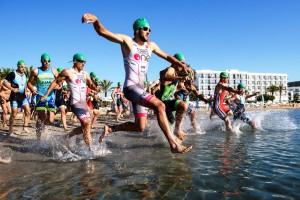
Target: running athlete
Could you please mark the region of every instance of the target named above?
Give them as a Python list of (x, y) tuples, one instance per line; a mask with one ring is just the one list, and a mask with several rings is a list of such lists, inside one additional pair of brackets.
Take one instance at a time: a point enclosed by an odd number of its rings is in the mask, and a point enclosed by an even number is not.
[[(48, 54), (45, 53), (41, 55), (41, 62), (42, 66), (32, 70), (28, 83), (28, 87), (32, 93), (32, 95), (37, 95), (36, 98), (37, 103), (36, 104), (36, 109), (38, 117), (36, 124), (36, 128), (37, 140), (41, 140), (42, 133), (47, 134), (45, 130), (45, 123), (51, 123), (54, 121), (55, 107), (55, 93), (52, 91), (48, 98), (42, 101), (41, 97), (45, 95), (49, 86), (58, 74), (57, 69), (50, 67), (51, 58)], [(36, 80), (36, 90), (34, 87), (35, 78)], [(47, 115), (46, 113), (47, 110)]]
[(23, 106), (25, 115), (23, 129), (24, 132), (29, 133), (29, 130), (27, 129), (30, 118), (30, 110), (29, 103), (26, 96), (28, 93), (26, 92), (27, 86), (26, 88), (26, 83), (27, 83), (25, 71), (26, 65), (24, 61), (20, 59), (17, 64), (17, 70), (10, 72), (5, 79), (3, 85), (7, 88), (11, 90), (10, 98), (12, 111), (11, 114), (9, 122), (10, 122), (9, 129), (9, 134), (10, 136), (13, 132), (13, 124), (16, 117), (21, 108)]
[(169, 142), (172, 153), (184, 153), (190, 150), (193, 147), (188, 147), (182, 146), (179, 142), (175, 141), (175, 137), (172, 135), (165, 112), (165, 106), (161, 101), (145, 91), (144, 90), (144, 82), (146, 79), (146, 74), (148, 69), (148, 65), (151, 57), (151, 53), (153, 52), (162, 58), (172, 63), (179, 65), (184, 68), (188, 68), (187, 67), (174, 58), (163, 51), (153, 42), (147, 41), (151, 30), (147, 21), (143, 18), (136, 20), (133, 25), (134, 34), (134, 38), (121, 34), (115, 34), (106, 29), (100, 22), (97, 17), (88, 13), (83, 15), (82, 22), (92, 23), (96, 32), (103, 37), (110, 41), (120, 44), (124, 61), (124, 65), (126, 74), (123, 89), (124, 94), (127, 99), (132, 102), (135, 115), (135, 122), (128, 122), (114, 126), (105, 125), (103, 134), (99, 137), (100, 143), (105, 136), (113, 132), (120, 131), (136, 131), (141, 132), (145, 130), (147, 119), (147, 111), (145, 107), (151, 108), (155, 110), (157, 115), (158, 123)]
[(228, 105), (224, 104), (224, 97), (225, 97), (227, 92), (230, 92), (239, 94), (241, 92), (225, 85), (226, 84), (228, 83), (228, 73), (226, 72), (221, 72), (220, 75), (220, 80), (218, 84), (216, 85), (214, 93), (214, 103), (213, 108), (215, 113), (224, 121), (226, 125), (226, 129), (231, 132), (232, 130), (232, 128), (230, 120), (228, 116), (228, 115), (232, 115), (232, 111), (230, 109)]
[(256, 95), (260, 93), (259, 92), (255, 92), (255, 93), (251, 95), (247, 95), (245, 94), (246, 90), (246, 85), (242, 83), (241, 82), (238, 86), (238, 90), (242, 93), (238, 94), (235, 94), (234, 96), (227, 100), (229, 105), (231, 105), (234, 101), (236, 106), (233, 111), (234, 120), (239, 119), (248, 124), (254, 129), (256, 128), (256, 124), (254, 120), (252, 118), (252, 120), (246, 115), (245, 110), (245, 103), (246, 99), (250, 98), (254, 96), (258, 96)]
[(113, 91), (111, 95), (113, 102), (113, 107), (115, 112), (117, 116), (116, 117), (116, 121), (119, 121), (123, 110), (122, 103), (122, 97), (121, 82), (118, 82), (117, 86)]
[(48, 97), (56, 86), (61, 82), (65, 80), (68, 84), (70, 92), (70, 104), (72, 111), (77, 117), (80, 120), (81, 126), (72, 130), (66, 137), (67, 139), (73, 136), (77, 135), (82, 134), (85, 142), (90, 150), (90, 147), (92, 140), (90, 131), (91, 127), (90, 113), (89, 112), (86, 100), (86, 92), (87, 86), (93, 90), (97, 90), (97, 87), (93, 84), (86, 71), (83, 69), (86, 62), (85, 56), (77, 52), (73, 57), (73, 67), (63, 70), (58, 76), (50, 85), (46, 93), (41, 99), (42, 101), (48, 98)]
[[(160, 84), (161, 82), (159, 99), (161, 99), (165, 105), (167, 117), (170, 123), (172, 124), (176, 121), (175, 125), (174, 134), (181, 140), (185, 140), (186, 138), (186, 133), (183, 132), (181, 127), (182, 121), (188, 108), (188, 104), (183, 101), (180, 99), (176, 99), (174, 95), (177, 89), (177, 88), (179, 81), (185, 81), (190, 79), (190, 77), (188, 76), (179, 76), (178, 73), (182, 68), (181, 66), (174, 64), (171, 65), (171, 66), (160, 72)], [(177, 60), (184, 64), (185, 64), (185, 60), (183, 55), (178, 53), (173, 56), (177, 59)]]
[[(63, 90), (63, 86), (65, 83), (66, 82), (61, 82), (58, 87), (55, 91), (55, 103), (57, 110), (58, 108), (61, 114), (61, 121), (63, 125), (65, 131), (67, 131), (70, 129), (67, 126), (66, 120), (67, 106), (65, 99), (65, 96), (66, 92), (67, 91)], [(60, 73), (61, 73), (63, 69), (61, 68), (57, 68), (57, 72)]]
[(3, 128), (7, 128), (8, 127), (6, 121), (6, 116), (11, 113), (10, 98), (11, 90), (4, 86), (3, 84), (4, 80), (1, 80), (0, 83), (0, 102), (2, 110), (1, 118), (3, 123)]
[[(196, 116), (196, 112), (193, 105), (190, 103), (189, 102), (189, 95), (192, 93), (196, 96), (198, 101), (201, 100), (205, 102), (206, 103), (210, 102), (209, 101), (205, 99), (202, 95), (200, 95), (196, 88), (193, 84), (193, 77), (191, 77), (190, 80), (186, 80), (178, 82), (177, 91), (174, 96), (178, 99), (182, 100), (188, 104), (188, 108), (186, 114), (190, 116), (191, 123), (195, 132), (196, 130), (197, 132)], [(185, 63), (185, 57), (181, 54), (175, 54), (178, 58), (180, 61)]]

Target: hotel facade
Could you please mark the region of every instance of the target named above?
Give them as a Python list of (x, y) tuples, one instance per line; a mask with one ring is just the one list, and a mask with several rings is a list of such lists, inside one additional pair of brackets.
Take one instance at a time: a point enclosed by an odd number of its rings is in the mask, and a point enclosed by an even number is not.
[[(244, 72), (236, 70), (225, 70), (229, 75), (229, 81), (228, 86), (235, 88), (237, 88), (239, 83), (243, 83), (247, 85), (246, 89), (248, 90), (249, 94), (251, 94), (257, 91), (263, 94), (267, 92), (267, 88), (271, 85), (275, 85), (278, 86), (282, 84), (285, 89), (282, 91), (281, 98), (281, 102), (288, 102), (288, 90), (287, 92), (288, 74), (266, 73), (256, 73)], [(216, 84), (220, 81), (220, 76), (219, 76), (222, 71), (202, 70), (196, 70), (196, 79), (194, 84), (199, 87), (199, 93), (207, 97), (214, 95), (214, 91)], [(274, 102), (280, 102), (280, 95), (278, 91), (274, 93), (275, 98)], [(253, 97), (248, 100), (255, 100), (255, 97)]]

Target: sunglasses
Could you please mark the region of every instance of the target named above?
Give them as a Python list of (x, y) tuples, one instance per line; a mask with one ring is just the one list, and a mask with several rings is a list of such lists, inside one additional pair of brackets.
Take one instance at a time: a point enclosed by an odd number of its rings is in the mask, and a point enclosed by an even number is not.
[(23, 68), (25, 68), (25, 66), (20, 66), (22, 65), (18, 66), (18, 67)]
[(148, 29), (150, 33), (151, 31), (152, 30), (148, 27), (144, 27), (140, 29), (143, 29), (143, 31), (148, 31)]
[(77, 60), (77, 62), (82, 63), (86, 63), (86, 61), (84, 60)]
[(42, 62), (48, 62), (48, 63), (52, 61), (50, 60), (42, 60)]
[(180, 62), (185, 65), (187, 63), (184, 62)]

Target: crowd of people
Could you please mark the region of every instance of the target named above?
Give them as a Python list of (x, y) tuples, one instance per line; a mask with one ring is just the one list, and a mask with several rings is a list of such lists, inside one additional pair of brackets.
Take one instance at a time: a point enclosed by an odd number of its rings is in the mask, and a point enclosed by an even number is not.
[[(146, 127), (148, 112), (156, 115), (158, 123), (168, 142), (172, 153), (185, 153), (191, 150), (192, 146), (186, 147), (181, 143), (187, 138), (187, 134), (182, 130), (182, 121), (187, 114), (195, 131), (197, 130), (196, 115), (195, 109), (189, 102), (189, 96), (192, 92), (199, 100), (211, 104), (212, 115), (216, 114), (224, 121), (228, 130), (232, 131), (231, 122), (227, 114), (234, 114), (234, 119), (241, 119), (255, 128), (255, 122), (244, 114), (244, 105), (245, 99), (257, 94), (245, 95), (245, 84), (240, 84), (237, 90), (226, 86), (228, 82), (228, 75), (225, 71), (220, 74), (220, 82), (216, 85), (214, 98), (205, 99), (197, 90), (193, 84), (194, 72), (186, 63), (185, 55), (178, 53), (172, 56), (163, 51), (157, 44), (148, 40), (151, 31), (150, 26), (145, 18), (139, 18), (133, 23), (134, 38), (121, 34), (116, 34), (106, 29), (95, 15), (87, 13), (82, 16), (82, 21), (93, 25), (96, 32), (103, 38), (120, 45), (124, 61), (125, 79), (122, 90), (122, 83), (118, 82), (117, 86), (112, 93), (112, 111), (116, 113), (116, 120), (120, 121), (124, 113), (130, 109), (134, 116), (134, 122), (129, 121), (115, 125), (104, 125), (103, 133), (99, 138), (99, 143), (109, 134), (122, 131), (143, 132)], [(71, 111), (73, 116), (77, 117), (81, 125), (66, 134), (66, 139), (76, 135), (82, 134), (87, 147), (91, 150), (91, 128), (97, 122), (97, 118), (100, 114), (99, 105), (101, 90), (99, 86), (100, 81), (95, 72), (88, 73), (84, 69), (86, 58), (82, 53), (76, 53), (73, 57), (73, 67), (65, 69), (51, 67), (51, 56), (44, 52), (41, 56), (41, 66), (32, 70), (28, 77), (25, 73), (26, 63), (22, 60), (18, 61), (16, 70), (11, 71), (1, 83), (0, 98), (1, 102), (3, 127), (7, 127), (6, 116), (10, 112), (8, 136), (14, 132), (13, 127), (16, 116), (21, 110), (24, 112), (23, 131), (28, 133), (28, 124), (31, 117), (37, 117), (36, 124), (36, 136), (38, 141), (47, 135), (47, 127), (53, 123), (56, 112), (61, 111), (61, 122), (65, 131), (69, 131), (66, 121), (66, 112)], [(159, 72), (160, 79), (148, 84), (147, 73), (152, 52), (169, 62), (170, 66)], [(226, 102), (230, 104), (234, 102), (238, 105), (232, 113), (228, 105), (224, 104), (224, 97), (228, 92), (236, 94)], [(175, 122), (173, 134), (169, 126)]]

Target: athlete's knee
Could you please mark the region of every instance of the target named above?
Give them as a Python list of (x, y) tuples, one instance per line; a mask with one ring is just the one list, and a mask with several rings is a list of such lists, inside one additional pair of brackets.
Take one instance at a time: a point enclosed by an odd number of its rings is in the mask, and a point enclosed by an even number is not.
[(182, 101), (178, 104), (177, 110), (180, 112), (181, 112), (185, 113), (188, 109), (188, 104), (186, 102)]
[(165, 112), (166, 106), (165, 108), (165, 104), (161, 101), (158, 101), (155, 105), (156, 111), (161, 112)]

